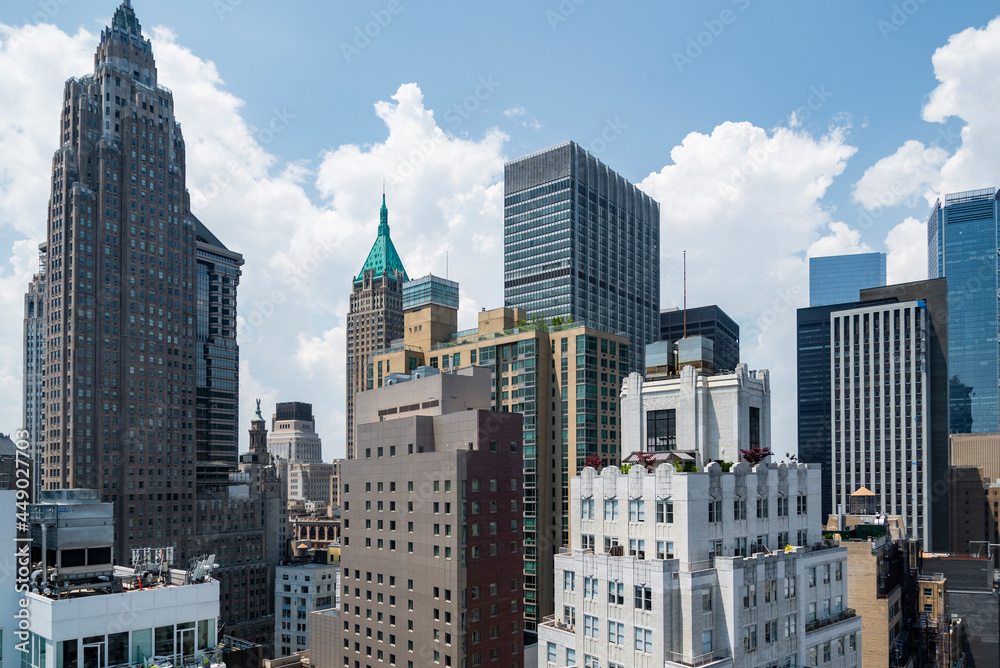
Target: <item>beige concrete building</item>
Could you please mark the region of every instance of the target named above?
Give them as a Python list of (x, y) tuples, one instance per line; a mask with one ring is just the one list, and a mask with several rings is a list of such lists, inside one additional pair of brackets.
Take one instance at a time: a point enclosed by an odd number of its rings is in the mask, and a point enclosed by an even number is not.
[(309, 662), (315, 668), (343, 668), (340, 663), (341, 639), (341, 622), (340, 611), (335, 609), (317, 611), (310, 613), (310, 635)]
[(976, 467), (980, 469), (983, 481), (994, 481), (1000, 478), (1000, 433), (980, 433), (978, 434), (953, 434), (949, 436), (949, 464), (953, 467)]
[(318, 462), (288, 461), (284, 466), (284, 472), (287, 476), (288, 494), (289, 500), (309, 501), (322, 506), (330, 506), (331, 481), (334, 473), (334, 464)]
[[(398, 415), (358, 426), (356, 457), (343, 462), (342, 551), (341, 642), (339, 666), (489, 666), (520, 668), (523, 664), (521, 498), (523, 416), (473, 406), (446, 414), (440, 405), (436, 414)], [(443, 389), (446, 395), (457, 395), (470, 377), (488, 390), (491, 375), (484, 369), (467, 369), (463, 374), (414, 379), (359, 396), (359, 407), (385, 410), (405, 398), (409, 405), (429, 403)]]
[[(543, 615), (553, 613), (553, 557), (569, 541), (569, 480), (584, 468), (588, 456), (597, 456), (606, 464), (617, 464), (620, 459), (620, 430), (619, 389), (628, 372), (630, 352), (627, 338), (575, 323), (529, 321), (524, 310), (503, 308), (479, 312), (477, 329), (456, 332), (457, 300), (446, 306), (443, 299), (406, 297), (403, 338), (371, 357), (367, 387), (376, 389), (394, 381), (392, 375), (430, 367), (444, 374), (471, 366), (489, 369), (492, 380), (488, 395), (475, 399), (498, 411), (521, 413), (524, 417), (523, 541), (524, 565), (524, 609), (526, 626), (532, 630)], [(416, 415), (426, 408), (399, 404), (395, 408)], [(437, 395), (438, 402), (462, 400)], [(430, 283), (442, 280), (429, 276)]]
[(333, 467), (329, 483), (330, 512), (333, 513), (333, 509), (339, 509), (340, 503), (340, 472), (343, 459), (335, 459), (331, 462)]

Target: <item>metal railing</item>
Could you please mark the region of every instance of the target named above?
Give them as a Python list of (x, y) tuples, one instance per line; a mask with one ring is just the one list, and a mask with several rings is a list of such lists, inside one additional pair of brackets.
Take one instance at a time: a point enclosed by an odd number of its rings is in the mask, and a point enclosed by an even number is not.
[(841, 612), (826, 618), (806, 623), (805, 629), (807, 633), (834, 624), (850, 619), (856, 616), (856, 611), (853, 609), (846, 609)]
[(687, 655), (676, 652), (669, 652), (668, 656), (668, 660), (673, 663), (694, 667), (704, 666), (714, 662), (723, 660), (729, 658), (728, 650), (720, 649), (720, 650), (708, 652), (700, 655)]

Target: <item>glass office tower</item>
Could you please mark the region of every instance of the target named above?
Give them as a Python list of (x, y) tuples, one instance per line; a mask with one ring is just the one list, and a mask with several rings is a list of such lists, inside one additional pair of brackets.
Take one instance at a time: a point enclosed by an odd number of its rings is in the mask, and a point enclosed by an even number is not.
[(997, 190), (990, 188), (946, 195), (943, 206), (940, 199), (932, 209), (928, 222), (928, 272), (930, 277), (948, 278), (949, 378), (949, 433), (979, 433), (1000, 431), (1000, 393), (997, 386), (1000, 381), (1000, 286), (998, 282), (998, 245)]
[(508, 307), (524, 308), (530, 316), (570, 318), (606, 332), (622, 332), (632, 343), (631, 371), (642, 371), (645, 345), (659, 339), (659, 204), (575, 143), (568, 142), (505, 164), (505, 302)]
[(809, 258), (810, 307), (856, 302), (862, 289), (886, 286), (886, 253), (865, 253), (857, 254)]

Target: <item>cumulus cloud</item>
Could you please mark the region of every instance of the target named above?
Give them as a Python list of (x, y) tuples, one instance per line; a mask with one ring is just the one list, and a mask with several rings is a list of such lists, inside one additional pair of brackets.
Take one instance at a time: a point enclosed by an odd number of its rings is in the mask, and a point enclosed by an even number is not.
[(830, 233), (813, 243), (807, 251), (807, 257), (820, 257), (864, 253), (872, 252), (872, 248), (866, 243), (860, 241), (861, 235), (859, 231), (849, 227), (845, 222), (831, 222), (828, 227)]
[(930, 191), (940, 190), (940, 169), (948, 158), (948, 152), (937, 146), (928, 147), (916, 140), (909, 140), (892, 155), (882, 159), (866, 170), (863, 176), (854, 186), (853, 199), (869, 211), (902, 204), (913, 206)]
[(891, 229), (886, 236), (885, 243), (887, 251), (887, 284), (893, 284), (927, 279), (927, 239), (926, 222), (922, 222), (915, 218), (910, 217)]

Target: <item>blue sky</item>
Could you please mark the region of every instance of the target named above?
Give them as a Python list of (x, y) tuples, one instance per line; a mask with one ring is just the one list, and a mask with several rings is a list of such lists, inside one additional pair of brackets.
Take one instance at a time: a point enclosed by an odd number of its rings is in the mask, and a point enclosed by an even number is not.
[[(241, 0), (134, 1), (160, 66), (160, 83), (172, 89), (189, 148), (188, 184), (198, 216), (248, 261), (241, 291), (244, 424), (254, 398), (314, 402), (327, 457), (343, 452), (343, 334), (349, 284), (374, 236), (383, 174), (388, 174), (392, 233), (411, 275), (443, 270), (443, 255), (451, 254), (451, 276), (463, 285), (463, 327), (474, 324), (475, 311), (502, 301), (502, 162), (572, 138), (661, 201), (663, 307), (679, 303), (680, 252), (688, 249), (690, 303), (718, 303), (742, 324), (744, 357), (753, 368), (770, 368), (775, 389), (774, 446), (780, 452), (794, 450), (794, 307), (806, 305), (806, 255), (867, 250), (890, 251), (890, 280), (923, 279), (921, 224), (936, 193), (1000, 185), (997, 121), (1000, 23), (995, 3), (893, 2), (803, 3), (744, 0), (690, 3), (587, 0), (487, 3), (405, 0), (348, 3)], [(55, 147), (58, 98), (65, 78), (89, 73), (99, 34), (115, 9), (114, 2), (6, 0), (0, 7), (0, 256), (0, 307), (16, 321), (37, 242), (43, 239), (48, 162)], [(17, 326), (0, 338), (0, 432), (19, 428), (20, 338)]]

